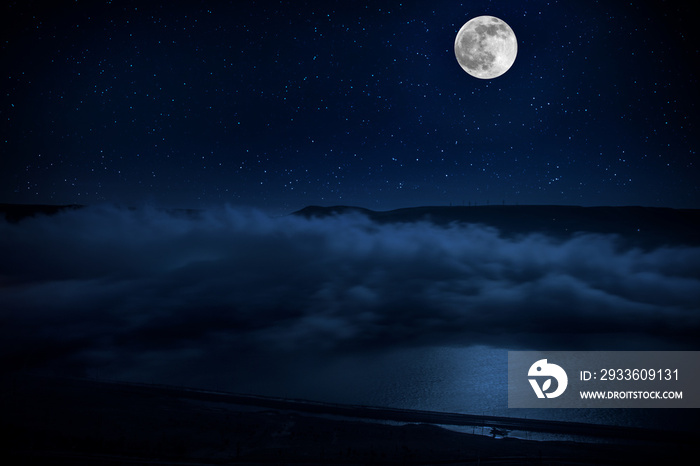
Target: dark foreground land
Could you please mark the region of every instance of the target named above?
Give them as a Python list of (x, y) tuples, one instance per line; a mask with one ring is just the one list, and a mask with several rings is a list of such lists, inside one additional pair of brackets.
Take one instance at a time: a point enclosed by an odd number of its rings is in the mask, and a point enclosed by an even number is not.
[[(683, 456), (697, 452), (694, 435), (689, 433), (675, 435), (665, 432), (503, 418), (328, 404), (192, 390), (179, 388), (20, 375), (3, 378), (0, 393), (0, 427), (4, 432), (6, 464), (173, 464), (579, 464), (684, 464)], [(502, 435), (510, 428), (537, 431), (580, 433), (589, 439), (576, 442), (538, 441), (456, 432), (434, 424), (474, 426), (474, 432), (490, 432), (489, 426)]]

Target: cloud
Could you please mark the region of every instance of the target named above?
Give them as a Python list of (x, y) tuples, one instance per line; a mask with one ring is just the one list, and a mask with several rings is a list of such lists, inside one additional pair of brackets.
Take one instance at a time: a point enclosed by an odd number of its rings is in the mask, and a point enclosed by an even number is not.
[(259, 211), (223, 208), (197, 213), (171, 213), (150, 208), (128, 209), (100, 206), (25, 219), (15, 224), (0, 222), (0, 320), (0, 356), (5, 367), (59, 367), (86, 370), (97, 365), (119, 368), (121, 372), (193, 371), (235, 355), (238, 367), (258, 365), (268, 355), (315, 358), (425, 346), (486, 345), (524, 349), (696, 349), (700, 324), (700, 248), (686, 247), (645, 250), (626, 247), (616, 236), (586, 234), (563, 240), (535, 234), (507, 238), (491, 227), (457, 224), (438, 226), (427, 222), (378, 224), (357, 213), (324, 218), (271, 217)]

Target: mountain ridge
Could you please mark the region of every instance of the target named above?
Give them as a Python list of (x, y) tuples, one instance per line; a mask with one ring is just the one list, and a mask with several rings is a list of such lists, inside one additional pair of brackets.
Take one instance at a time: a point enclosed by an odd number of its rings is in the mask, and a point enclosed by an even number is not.
[(354, 212), (367, 216), (370, 220), (380, 223), (405, 223), (428, 222), (443, 226), (454, 224), (474, 224), (485, 225), (499, 229), (506, 236), (540, 233), (564, 239), (583, 233), (618, 235), (634, 245), (652, 247), (657, 246), (700, 245), (700, 210), (634, 206), (600, 206), (594, 207), (547, 205), (494, 205), (490, 206), (433, 206), (404, 208), (386, 211), (378, 211), (350, 206), (332, 206), (328, 207), (308, 206), (292, 214), (308, 218), (321, 218)]
[[(430, 206), (410, 207), (381, 211), (347, 205), (324, 206), (310, 205), (287, 215), (305, 218), (324, 218), (352, 213), (362, 215), (379, 224), (428, 222), (443, 227), (453, 225), (484, 225), (498, 229), (503, 236), (511, 237), (539, 233), (559, 239), (568, 239), (579, 234), (594, 234), (617, 235), (630, 245), (648, 248), (664, 246), (700, 246), (700, 209), (679, 209), (663, 207), (623, 206), (596, 206), (590, 207), (563, 205), (491, 205), (469, 206)], [(56, 205), (42, 204), (14, 204), (0, 203), (0, 214), (10, 223), (17, 223), (27, 218), (39, 215), (53, 215), (62, 211), (80, 209), (87, 206), (75, 204)], [(163, 209), (170, 212), (194, 214), (202, 211), (188, 209)]]

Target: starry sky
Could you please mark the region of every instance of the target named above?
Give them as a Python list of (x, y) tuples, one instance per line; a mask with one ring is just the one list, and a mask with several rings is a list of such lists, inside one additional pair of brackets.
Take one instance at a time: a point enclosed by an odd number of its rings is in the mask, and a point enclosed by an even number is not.
[[(218, 205), (250, 206), (282, 213), (312, 205), (355, 205), (381, 210), (419, 205), (502, 204), (638, 205), (700, 208), (698, 145), (698, 37), (688, 1), (400, 1), (112, 1), (3, 2), (2, 59), (0, 202), (68, 204), (141, 203), (178, 207)], [(518, 56), (512, 68), (500, 78), (485, 81), (468, 76), (457, 63), (453, 49), (456, 32), (468, 19), (489, 14), (508, 22), (518, 38)]]

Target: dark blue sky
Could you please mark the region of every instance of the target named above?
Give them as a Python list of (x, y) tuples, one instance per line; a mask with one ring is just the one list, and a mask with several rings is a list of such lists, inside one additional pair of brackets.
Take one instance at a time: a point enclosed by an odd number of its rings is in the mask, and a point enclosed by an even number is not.
[[(628, 2), (616, 1), (321, 1), (150, 2), (96, 1), (9, 2), (3, 5), (0, 202), (45, 203), (150, 202), (158, 205), (190, 207), (227, 203), (287, 212), (311, 204), (351, 204), (377, 209), (448, 203), (619, 205), (700, 207), (698, 146), (698, 37), (689, 1)], [(512, 68), (500, 78), (479, 81), (463, 72), (453, 54), (454, 37), (464, 22), (483, 13), (499, 17), (510, 25), (518, 38), (518, 56)]]

